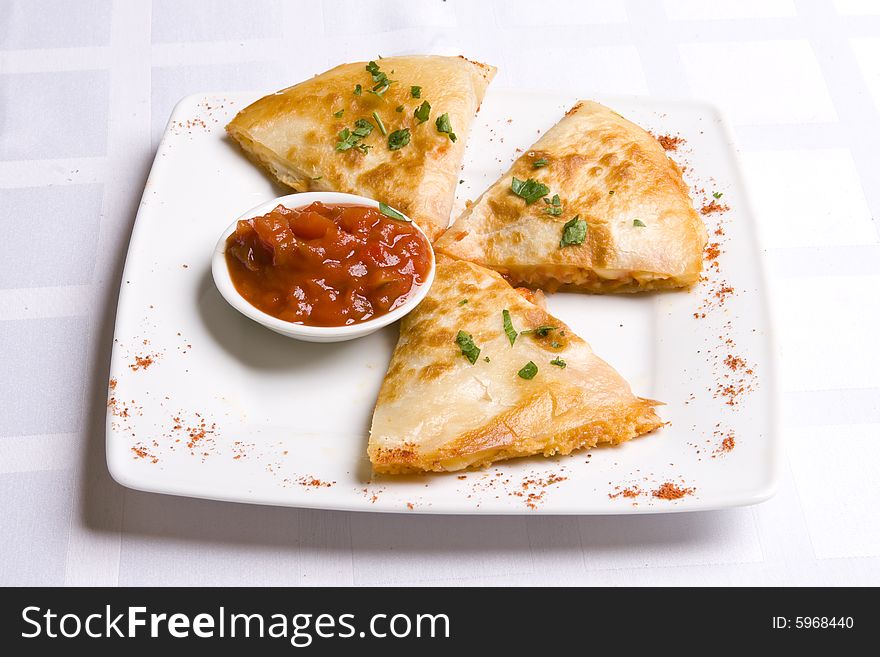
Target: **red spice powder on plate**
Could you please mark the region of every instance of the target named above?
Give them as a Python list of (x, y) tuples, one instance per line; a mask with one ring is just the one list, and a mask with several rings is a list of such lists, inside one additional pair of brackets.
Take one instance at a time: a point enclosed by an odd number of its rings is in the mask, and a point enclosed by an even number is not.
[(720, 244), (717, 242), (713, 242), (706, 245), (704, 252), (704, 256), (706, 260), (711, 262), (717, 260), (721, 253)]
[(722, 398), (727, 406), (736, 407), (739, 403), (740, 397), (754, 390), (757, 386), (757, 379), (754, 369), (741, 357), (728, 353), (722, 362), (727, 371), (718, 382), (713, 392), (713, 398)]
[(665, 482), (658, 488), (652, 491), (652, 497), (667, 500), (676, 500), (684, 497), (684, 496), (693, 494), (694, 488), (679, 486), (672, 482)]
[(724, 438), (722, 442), (720, 447), (720, 451), (727, 453), (731, 452), (735, 447), (735, 438), (732, 433)]
[(160, 459), (143, 447), (139, 446), (134, 446), (136, 447), (131, 447), (131, 451), (135, 454), (135, 458), (150, 460), (150, 462), (154, 464)]
[(753, 373), (752, 372), (751, 368), (748, 368), (746, 361), (739, 357), (729, 353), (724, 360), (724, 364), (730, 369), (734, 371), (741, 370), (745, 370), (749, 374)]
[(667, 134), (665, 135), (660, 135), (655, 137), (665, 151), (677, 151), (679, 146), (687, 142), (685, 139), (679, 136), (675, 136)]
[(304, 476), (298, 478), (296, 481), (300, 486), (314, 488), (331, 487), (337, 482), (328, 482), (312, 476)]
[(730, 209), (728, 205), (720, 204), (715, 200), (712, 201), (704, 205), (700, 209), (700, 213), (705, 216), (710, 214), (724, 212), (728, 211)]
[(637, 486), (626, 487), (621, 490), (619, 486), (614, 488), (617, 492), (608, 494), (609, 499), (616, 499), (621, 497), (630, 499), (640, 497), (644, 492)]
[(155, 363), (155, 359), (159, 356), (151, 355), (145, 356), (135, 356), (135, 362), (129, 365), (129, 368), (133, 371), (137, 371), (140, 369), (146, 369)]

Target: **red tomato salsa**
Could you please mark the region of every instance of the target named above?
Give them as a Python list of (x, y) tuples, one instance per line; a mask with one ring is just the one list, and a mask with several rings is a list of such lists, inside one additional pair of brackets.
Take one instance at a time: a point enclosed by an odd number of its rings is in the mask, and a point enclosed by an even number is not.
[(314, 326), (342, 326), (362, 322), (385, 314), (404, 303), (409, 294), (426, 281), (431, 265), (431, 250), (427, 240), (412, 223), (392, 218), (371, 207), (343, 204), (331, 205), (315, 202), (301, 209), (290, 209), (280, 205), (266, 215), (241, 221), (226, 241), (226, 260), (234, 286), (245, 299), (262, 311), (282, 320)]

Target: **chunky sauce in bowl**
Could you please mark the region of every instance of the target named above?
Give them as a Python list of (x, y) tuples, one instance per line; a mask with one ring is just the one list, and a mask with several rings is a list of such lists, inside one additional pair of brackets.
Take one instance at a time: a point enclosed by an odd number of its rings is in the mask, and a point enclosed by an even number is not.
[(400, 306), (428, 277), (431, 267), (431, 248), (425, 236), (410, 222), (392, 218), (371, 207), (345, 204), (326, 205), (317, 201), (301, 209), (290, 209), (280, 205), (266, 215), (239, 221), (235, 231), (227, 238), (225, 256), (231, 279), (238, 293), (255, 307), (272, 316), (290, 322), (313, 326), (336, 327), (354, 324), (381, 316)]

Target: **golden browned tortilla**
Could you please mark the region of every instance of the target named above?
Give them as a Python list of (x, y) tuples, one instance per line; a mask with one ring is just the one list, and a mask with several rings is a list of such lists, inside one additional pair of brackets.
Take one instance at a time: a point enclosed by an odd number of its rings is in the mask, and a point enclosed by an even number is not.
[[(699, 280), (707, 232), (691, 201), (680, 170), (652, 135), (604, 106), (590, 101), (580, 101), (551, 129), (530, 148), (437, 240), (435, 247), (443, 253), (477, 263), (503, 273), (513, 282), (553, 291), (559, 288), (597, 293), (628, 292), (687, 286)], [(511, 190), (515, 180), (546, 185), (547, 193), (529, 203)]]
[[(379, 473), (457, 470), (519, 456), (564, 454), (603, 443), (616, 444), (653, 430), (663, 423), (653, 410), (658, 402), (634, 396), (625, 380), (562, 322), (528, 300), (494, 272), (474, 264), (439, 256), (435, 281), (426, 299), (401, 322), (400, 337), (380, 392), (373, 418), (368, 450), (373, 469)], [(509, 312), (510, 326), (505, 331), (503, 310)], [(472, 337), (473, 346), (462, 340), (460, 332)]]
[[(372, 73), (365, 62), (340, 65), (311, 79), (260, 99), (244, 109), (227, 125), (227, 131), (249, 155), (283, 183), (299, 191), (338, 191), (368, 196), (396, 208), (415, 220), (433, 239), (447, 227), (470, 126), (496, 68), (459, 57), (427, 56), (388, 57), (370, 63)], [(360, 138), (354, 134), (359, 119), (371, 123), (370, 133)], [(415, 111), (426, 102), (431, 106), (426, 116), (424, 108), (419, 119)], [(438, 128), (437, 120), (446, 114), (449, 121)], [(347, 144), (344, 131), (350, 131)]]

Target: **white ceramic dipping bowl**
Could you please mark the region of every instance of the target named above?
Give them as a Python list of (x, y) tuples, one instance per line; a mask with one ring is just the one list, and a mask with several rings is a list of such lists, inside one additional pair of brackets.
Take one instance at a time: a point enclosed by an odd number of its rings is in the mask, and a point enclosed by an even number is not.
[(412, 223), (425, 237), (430, 253), (430, 268), (424, 284), (410, 294), (402, 305), (385, 314), (367, 321), (344, 326), (333, 327), (311, 326), (289, 322), (270, 315), (258, 309), (245, 299), (235, 288), (227, 265), (225, 251), (227, 237), (235, 231), (238, 221), (265, 215), (279, 205), (292, 209), (300, 209), (318, 200), (326, 205), (339, 204), (351, 204), (379, 208), (379, 202), (362, 196), (333, 192), (297, 193), (275, 198), (260, 204), (241, 215), (225, 230), (216, 244), (212, 260), (212, 275), (219, 292), (230, 305), (247, 317), (280, 334), (303, 341), (316, 342), (335, 342), (355, 339), (372, 333), (398, 320), (415, 308), (427, 294), (434, 280), (436, 265), (435, 257), (428, 238), (417, 225)]

